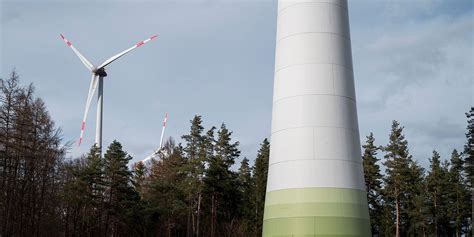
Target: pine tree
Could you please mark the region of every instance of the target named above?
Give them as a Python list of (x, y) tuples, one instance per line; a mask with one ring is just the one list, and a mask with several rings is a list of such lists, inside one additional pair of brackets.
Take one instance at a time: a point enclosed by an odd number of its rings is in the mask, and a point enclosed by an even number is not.
[(384, 164), (386, 168), (386, 176), (384, 179), (384, 190), (383, 188), (385, 204), (390, 206), (390, 212), (394, 214), (393, 221), (395, 224), (395, 237), (406, 236), (407, 226), (407, 215), (405, 211), (407, 206), (407, 185), (412, 181), (408, 179), (409, 168), (410, 168), (411, 157), (408, 150), (408, 144), (403, 134), (403, 129), (397, 121), (393, 121), (388, 145), (384, 147), (385, 154), (384, 158), (385, 158)]
[(204, 137), (202, 133), (204, 129), (202, 125), (202, 121), (201, 116), (196, 115), (191, 121), (191, 126), (190, 133), (182, 136), (185, 143), (183, 150), (187, 159), (187, 170), (188, 174), (187, 179), (187, 191), (188, 211), (187, 236), (199, 236), (202, 196), (204, 171), (205, 167), (204, 166), (206, 159), (205, 152), (203, 149)]
[(433, 151), (432, 159), (431, 157), (430, 162), (430, 170), (426, 179), (427, 181), (427, 191), (429, 203), (430, 217), (432, 228), (432, 233), (437, 236), (442, 236), (447, 235), (447, 231), (449, 227), (449, 221), (447, 218), (447, 208), (448, 200), (447, 201), (448, 192), (447, 194), (449, 182), (448, 169), (448, 164), (441, 165), (440, 155), (437, 151)]
[(227, 129), (224, 122), (218, 132), (218, 137), (215, 146), (215, 150), (217, 158), (221, 159), (226, 167), (230, 169), (231, 166), (235, 163), (235, 159), (240, 156), (240, 152), (238, 149), (239, 142), (237, 141), (233, 143), (231, 143), (231, 138), (232, 132)]
[(210, 236), (219, 236), (225, 233), (232, 233), (236, 227), (233, 221), (231, 221), (237, 217), (235, 211), (238, 207), (239, 201), (241, 199), (238, 187), (238, 179), (237, 174), (230, 169), (240, 154), (238, 148), (239, 142), (232, 142), (231, 136), (232, 134), (223, 123), (217, 133), (218, 134), (215, 145), (215, 155), (211, 157), (204, 181), (207, 195), (210, 199), (211, 214), (210, 223)]
[(240, 206), (239, 210), (241, 217), (243, 226), (241, 227), (242, 234), (246, 234), (248, 236), (255, 236), (255, 219), (254, 210), (255, 210), (254, 189), (255, 186), (251, 168), (249, 165), (249, 160), (245, 157), (241, 162), (238, 174), (239, 183), (242, 200), (241, 198), (239, 205)]
[(426, 236), (427, 230), (427, 223), (426, 218), (427, 212), (426, 208), (425, 179), (425, 170), (415, 161), (410, 159), (409, 166), (406, 174), (405, 194), (404, 196), (405, 198), (404, 204), (401, 212), (406, 214), (406, 218), (405, 225), (407, 236)]
[(468, 120), (467, 131), (466, 136), (467, 140), (465, 145), (463, 154), (465, 158), (465, 171), (467, 178), (468, 184), (470, 189), (471, 211), (470, 213), (471, 217), (471, 221), (470, 225), (471, 227), (470, 232), (472, 235), (472, 225), (474, 218), (474, 205), (471, 203), (474, 203), (474, 189), (473, 185), (474, 181), (474, 107), (471, 107), (470, 111), (466, 115)]
[(450, 161), (451, 165), (449, 172), (448, 199), (449, 197), (448, 208), (447, 206), (448, 211), (447, 215), (452, 225), (451, 229), (453, 230), (451, 235), (458, 237), (469, 232), (467, 232), (469, 214), (469, 210), (470, 204), (468, 187), (467, 187), (463, 172), (464, 161), (463, 161), (461, 156), (455, 148), (451, 155)]
[(364, 148), (364, 152), (362, 157), (364, 170), (364, 175), (366, 186), (367, 196), (369, 207), (369, 212), (371, 219), (372, 233), (375, 235), (380, 235), (381, 231), (380, 229), (381, 227), (380, 221), (382, 220), (381, 198), (382, 180), (382, 176), (380, 172), (380, 166), (376, 163), (380, 160), (376, 157), (377, 155), (377, 150), (380, 149), (373, 144), (375, 140), (372, 132), (367, 137), (366, 144), (362, 146)]
[(256, 229), (256, 233), (258, 234), (262, 233), (263, 219), (265, 198), (266, 194), (266, 189), (268, 173), (269, 160), (270, 148), (270, 144), (266, 138), (265, 138), (262, 143), (257, 155), (254, 166), (253, 171), (253, 175), (255, 182), (255, 209)]

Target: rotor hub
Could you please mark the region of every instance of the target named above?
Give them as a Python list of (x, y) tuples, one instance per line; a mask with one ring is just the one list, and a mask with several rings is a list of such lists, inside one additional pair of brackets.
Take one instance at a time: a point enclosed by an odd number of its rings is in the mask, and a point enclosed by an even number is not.
[(101, 69), (96, 70), (94, 73), (99, 76), (102, 77), (106, 77), (107, 75), (107, 74), (104, 68), (99, 68)]

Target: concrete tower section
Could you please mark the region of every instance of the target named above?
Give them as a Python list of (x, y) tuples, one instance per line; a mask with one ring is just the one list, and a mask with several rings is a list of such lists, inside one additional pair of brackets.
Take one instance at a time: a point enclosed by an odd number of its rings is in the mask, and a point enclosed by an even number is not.
[(343, 0), (280, 0), (278, 8), (275, 72), (273, 102), (271, 145), (264, 219), (263, 236), (370, 236), (370, 226), (361, 155), (356, 106), (347, 1)]

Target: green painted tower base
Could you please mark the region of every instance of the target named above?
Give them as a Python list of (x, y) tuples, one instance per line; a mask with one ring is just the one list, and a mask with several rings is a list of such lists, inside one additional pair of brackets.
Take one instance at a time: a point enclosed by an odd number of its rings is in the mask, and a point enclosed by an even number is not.
[(268, 192), (266, 198), (263, 231), (263, 237), (276, 236), (302, 237), (317, 236), (371, 236), (370, 227), (370, 221), (367, 206), (366, 192), (354, 189), (332, 188), (303, 188), (299, 189), (287, 189)]

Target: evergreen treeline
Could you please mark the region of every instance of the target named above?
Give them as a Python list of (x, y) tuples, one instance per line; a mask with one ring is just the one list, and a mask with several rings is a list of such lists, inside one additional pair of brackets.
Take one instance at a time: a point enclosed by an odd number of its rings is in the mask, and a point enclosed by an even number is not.
[(152, 160), (150, 164), (136, 163), (130, 170), (127, 165), (131, 159), (123, 149), (120, 143), (115, 140), (109, 147), (102, 159), (97, 149), (93, 146), (88, 155), (66, 164), (66, 177), (64, 181), (63, 200), (63, 208), (64, 234), (68, 236), (250, 236), (258, 236), (261, 231), (261, 226), (264, 202), (266, 178), (269, 149), (269, 142), (265, 139), (257, 156), (256, 165), (251, 167), (248, 159), (244, 158), (236, 171), (231, 168), (240, 153), (237, 142), (232, 142), (231, 133), (223, 123), (218, 131), (214, 126), (204, 133), (200, 116), (195, 116), (191, 123), (191, 132), (183, 136), (184, 144), (176, 144), (172, 138), (168, 140), (156, 159)]
[[(192, 119), (189, 133), (181, 137), (183, 142), (178, 144), (170, 137), (156, 159), (147, 164), (139, 162), (130, 166), (130, 157), (119, 142), (114, 141), (106, 149), (103, 158), (97, 148), (92, 147), (87, 155), (71, 160), (65, 160), (68, 145), (62, 146), (61, 130), (55, 126), (41, 99), (35, 97), (33, 85), (21, 87), (17, 75), (14, 71), (8, 80), (0, 80), (0, 236), (221, 236), (261, 236), (270, 145), (267, 139), (263, 141), (252, 166), (247, 158), (240, 159), (239, 142), (232, 139), (232, 132), (223, 124), (219, 127), (203, 128), (201, 116), (196, 116)], [(452, 236), (472, 235), (472, 207), (471, 203), (472, 161), (474, 154), (474, 107), (468, 114), (467, 142), (462, 152), (454, 150), (450, 158), (443, 160), (435, 150), (431, 156), (429, 169), (425, 170), (410, 155), (402, 126), (394, 120), (388, 145), (377, 146), (373, 134), (368, 135), (364, 145), (363, 160), (373, 235), (380, 236)]]
[[(403, 133), (404, 128), (397, 121), (393, 121), (388, 145), (382, 146), (376, 146), (374, 137), (371, 132), (367, 137), (363, 154), (363, 161), (368, 201), (373, 236), (472, 236), (472, 220), (470, 187), (472, 179), (472, 162), (474, 143), (474, 107), (468, 114), (468, 131), (466, 135), (468, 139), (463, 154), (454, 149), (449, 160), (442, 161), (438, 152), (434, 150), (429, 161), (431, 166), (426, 170), (419, 165), (409, 153), (408, 143)], [(383, 159), (377, 158), (378, 151), (383, 153)], [(379, 165), (382, 164), (385, 170)]]

